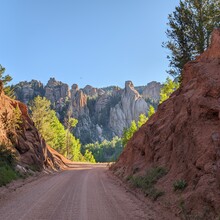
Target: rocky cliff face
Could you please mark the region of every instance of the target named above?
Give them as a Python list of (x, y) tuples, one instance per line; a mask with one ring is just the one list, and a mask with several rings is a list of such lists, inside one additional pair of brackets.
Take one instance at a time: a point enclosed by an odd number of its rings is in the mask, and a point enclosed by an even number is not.
[(87, 85), (87, 86), (83, 88), (83, 90), (84, 94), (85, 94), (90, 97), (95, 97), (103, 95), (105, 93), (102, 89), (98, 89), (93, 87), (89, 85)]
[(68, 85), (63, 83), (59, 81), (56, 81), (55, 78), (50, 78), (50, 79), (45, 87), (45, 97), (53, 103), (59, 103), (59, 104), (65, 101), (65, 99), (69, 97), (70, 95), (70, 93)]
[(142, 94), (143, 98), (146, 100), (150, 99), (151, 100), (157, 103), (159, 103), (160, 97), (160, 92), (162, 85), (159, 83), (154, 81), (149, 83), (144, 87)]
[(15, 92), (17, 99), (21, 101), (26, 104), (28, 104), (29, 101), (34, 99), (35, 97), (39, 95), (40, 96), (44, 96), (45, 94), (44, 87), (42, 83), (36, 80), (33, 80), (29, 82), (26, 81), (18, 83), (15, 87), (14, 85), (13, 88)]
[(147, 114), (149, 107), (147, 103), (146, 102), (134, 88), (133, 84), (130, 80), (125, 83), (125, 88), (121, 96), (121, 100), (120, 101), (116, 106), (112, 107), (110, 111), (110, 115), (109, 124), (111, 129), (117, 136), (121, 136), (123, 132), (124, 128), (126, 128), (130, 126), (132, 120), (134, 120), (138, 121), (139, 115), (142, 114)]
[(17, 163), (25, 167), (30, 167), (39, 170), (46, 168), (60, 169), (64, 164), (61, 157), (59, 159), (58, 154), (52, 154), (50, 149), (45, 142), (41, 137), (34, 125), (33, 121), (29, 118), (27, 106), (22, 103), (18, 101), (13, 100), (8, 97), (4, 95), (2, 88), (2, 84), (0, 81), (0, 143), (12, 149), (15, 153), (17, 158)]
[(68, 85), (51, 78), (45, 87), (39, 82), (32, 80), (30, 83), (26, 82), (21, 82), (14, 87), (18, 99), (27, 103), (38, 95), (44, 96), (51, 101), (52, 105), (61, 121), (63, 122), (68, 112), (71, 112), (71, 116), (78, 119), (78, 123), (74, 134), (84, 143), (107, 140), (111, 139), (114, 135), (121, 136), (123, 132), (123, 129), (128, 127), (132, 120), (138, 120), (139, 114), (143, 113), (146, 114), (150, 103), (152, 102), (157, 104), (159, 95), (160, 83), (153, 82), (145, 86), (139, 88), (140, 94), (135, 88), (129, 80), (125, 84), (125, 89), (121, 89), (113, 86), (101, 89), (95, 88), (89, 85), (82, 89), (78, 88), (77, 84), (72, 85), (71, 89), (69, 89)]
[[(219, 217), (220, 203), (220, 30), (214, 30), (212, 37), (212, 43), (208, 50), (195, 60), (186, 64), (183, 73), (182, 85), (169, 99), (160, 105), (157, 112), (152, 116), (148, 122), (139, 129), (128, 143), (124, 151), (117, 162), (112, 169), (120, 175), (124, 177), (131, 175), (143, 175), (147, 170), (157, 166), (163, 167), (168, 170), (168, 174), (159, 181), (156, 186), (164, 191), (165, 195), (160, 198), (161, 203), (168, 204), (177, 213), (181, 213), (184, 219), (191, 219), (190, 216), (194, 219), (216, 219)], [(188, 185), (183, 192), (174, 192), (173, 185), (176, 180), (185, 180)], [(179, 211), (180, 205), (183, 208)]]

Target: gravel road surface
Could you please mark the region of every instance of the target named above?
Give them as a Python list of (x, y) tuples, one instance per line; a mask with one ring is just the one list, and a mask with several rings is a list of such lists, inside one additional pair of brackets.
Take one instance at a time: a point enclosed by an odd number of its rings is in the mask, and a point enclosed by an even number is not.
[(138, 199), (118, 181), (108, 172), (105, 164), (72, 164), (71, 169), (55, 174), (46, 175), (12, 190), (8, 190), (7, 193), (0, 194), (0, 219), (3, 220), (134, 220), (138, 219), (155, 220), (166, 219), (159, 216), (160, 214), (153, 209), (154, 206), (149, 207), (142, 201)]

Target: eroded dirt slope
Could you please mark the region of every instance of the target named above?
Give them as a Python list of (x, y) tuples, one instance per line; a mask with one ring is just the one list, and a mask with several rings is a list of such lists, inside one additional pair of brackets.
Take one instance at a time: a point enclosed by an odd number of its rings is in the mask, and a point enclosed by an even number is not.
[[(183, 216), (199, 217), (202, 219), (214, 219), (220, 215), (220, 30), (216, 29), (213, 33), (211, 47), (194, 61), (187, 63), (184, 68), (181, 87), (166, 101), (159, 106), (158, 110), (142, 128), (137, 131), (127, 145), (124, 151), (117, 162), (112, 168), (115, 173), (122, 177), (126, 177), (132, 175), (142, 175), (151, 168), (157, 166), (163, 167), (168, 170), (168, 174), (157, 183), (157, 187), (162, 189), (165, 193), (159, 200)], [(173, 183), (177, 180), (184, 180), (188, 185), (183, 192), (174, 192), (173, 187)]]

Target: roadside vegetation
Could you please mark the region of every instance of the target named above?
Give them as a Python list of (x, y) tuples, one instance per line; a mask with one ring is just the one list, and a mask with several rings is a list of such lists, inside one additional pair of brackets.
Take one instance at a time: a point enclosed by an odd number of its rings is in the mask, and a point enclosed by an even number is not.
[[(11, 150), (11, 146), (12, 146), (15, 140), (16, 132), (20, 131), (20, 127), (23, 123), (20, 110), (18, 106), (15, 107), (12, 111), (8, 111), (3, 104), (1, 111), (0, 118), (0, 127), (1, 133), (5, 136), (5, 140), (0, 140), (0, 186), (3, 186), (20, 177), (22, 176), (16, 171), (15, 167), (16, 163), (15, 164), (16, 158), (15, 153)], [(5, 71), (5, 68), (0, 65), (0, 73), (1, 89), (3, 89), (4, 93), (12, 98), (14, 97), (13, 91), (9, 88), (11, 87), (7, 85), (12, 79), (9, 75), (4, 75)]]
[(7, 148), (4, 144), (0, 144), (0, 186), (3, 186), (9, 183), (13, 180), (17, 179), (19, 176), (19, 175), (15, 170), (15, 156), (12, 151)]
[(127, 180), (134, 186), (141, 189), (145, 194), (147, 196), (153, 200), (157, 200), (156, 199), (164, 194), (164, 192), (156, 188), (155, 185), (159, 179), (166, 175), (167, 174), (167, 170), (163, 167), (155, 167), (150, 169), (149, 169), (144, 176), (135, 176), (135, 175), (127, 177)]
[(177, 180), (173, 183), (174, 192), (175, 191), (179, 191), (177, 190), (183, 191), (187, 186), (187, 182), (185, 180), (181, 179)]

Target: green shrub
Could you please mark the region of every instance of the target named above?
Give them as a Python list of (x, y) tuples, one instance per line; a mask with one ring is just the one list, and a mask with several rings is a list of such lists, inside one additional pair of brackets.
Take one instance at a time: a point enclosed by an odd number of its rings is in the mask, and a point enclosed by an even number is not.
[(181, 179), (182, 180), (176, 180), (173, 185), (174, 189), (174, 191), (180, 190), (184, 190), (187, 186), (187, 182), (186, 181)]
[(9, 183), (13, 180), (18, 178), (18, 175), (16, 171), (15, 170), (14, 171), (12, 167), (5, 163), (6, 164), (1, 164), (0, 167), (0, 186), (3, 186)]
[(157, 198), (165, 194), (164, 193), (164, 192), (159, 190), (156, 188), (154, 187), (149, 188), (147, 191), (146, 189), (145, 195), (149, 197), (153, 200), (157, 200)]
[(160, 191), (154, 187), (154, 186), (160, 178), (167, 174), (167, 170), (165, 168), (161, 167), (154, 167), (147, 172), (145, 176), (129, 176), (129, 180), (135, 187), (140, 188), (144, 191), (145, 195), (148, 196), (154, 200), (156, 200), (158, 197), (163, 195), (165, 193), (161, 191)]
[(13, 180), (18, 178), (19, 175), (18, 174), (14, 169), (14, 167), (15, 155), (4, 145), (0, 145), (0, 186), (6, 185), (7, 184)]
[(6, 163), (12, 166), (13, 166), (15, 159), (15, 154), (3, 144), (0, 144), (0, 166), (2, 163)]

